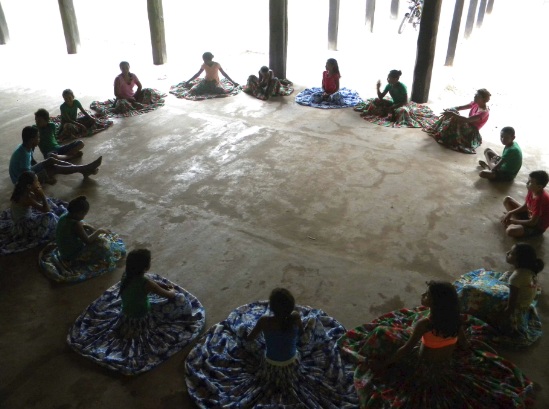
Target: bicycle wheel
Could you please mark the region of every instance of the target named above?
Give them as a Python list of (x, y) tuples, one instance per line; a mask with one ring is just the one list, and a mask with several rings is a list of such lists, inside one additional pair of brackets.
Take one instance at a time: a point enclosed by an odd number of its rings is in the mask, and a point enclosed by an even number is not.
[(400, 35), (403, 32), (406, 26), (406, 24), (410, 17), (410, 13), (406, 13), (399, 27), (398, 32)]

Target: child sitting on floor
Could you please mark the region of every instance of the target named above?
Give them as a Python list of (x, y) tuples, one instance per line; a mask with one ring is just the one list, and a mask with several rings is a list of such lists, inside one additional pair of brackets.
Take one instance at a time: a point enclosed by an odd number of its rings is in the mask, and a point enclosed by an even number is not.
[(50, 121), (50, 116), (48, 111), (42, 108), (35, 112), (35, 121), (40, 137), (40, 141), (38, 146), (45, 159), (49, 157), (60, 160), (69, 160), (83, 156), (82, 155), (82, 151), (84, 144), (81, 140), (74, 141), (64, 145), (59, 145), (56, 136), (56, 127), (54, 123)]
[(206, 73), (205, 78), (191, 88), (189, 92), (191, 95), (212, 94), (223, 94), (228, 92), (220, 85), (219, 72), (228, 80), (233, 83), (236, 88), (239, 84), (232, 80), (225, 71), (224, 71), (219, 63), (213, 61), (214, 55), (210, 52), (205, 52), (202, 57), (204, 62), (197, 73), (187, 81), (186, 85), (188, 86), (190, 82), (197, 78), (205, 71)]
[[(78, 137), (85, 137), (92, 133), (92, 129), (96, 124), (96, 120), (89, 115), (78, 100), (76, 100), (73, 91), (70, 89), (65, 89), (62, 94), (62, 96), (65, 102), (60, 106), (61, 116), (61, 127), (59, 135), (59, 140), (70, 139), (74, 139)], [(82, 118), (78, 118), (78, 109), (85, 116)]]
[(500, 132), (500, 138), (501, 142), (505, 147), (501, 156), (498, 156), (496, 152), (489, 148), (485, 149), (484, 154), (486, 161), (479, 160), (479, 165), (484, 169), (478, 174), (482, 178), (498, 181), (512, 181), (518, 173), (522, 165), (522, 152), (519, 146), (515, 141), (515, 130), (511, 127), (503, 127)]
[(505, 197), (503, 204), (507, 211), (501, 219), (501, 223), (505, 226), (507, 235), (516, 238), (523, 238), (541, 235), (549, 226), (549, 194), (544, 189), (549, 180), (549, 176), (546, 171), (539, 170), (530, 173), (527, 184), (528, 192), (524, 204), (521, 204), (510, 196)]

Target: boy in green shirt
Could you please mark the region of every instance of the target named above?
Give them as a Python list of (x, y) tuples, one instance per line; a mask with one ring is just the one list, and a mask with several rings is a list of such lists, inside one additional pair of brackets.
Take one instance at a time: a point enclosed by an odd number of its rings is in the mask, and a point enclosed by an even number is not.
[(515, 130), (511, 127), (503, 127), (500, 133), (500, 140), (505, 147), (501, 156), (497, 155), (497, 153), (489, 148), (484, 151), (486, 161), (479, 160), (479, 165), (484, 169), (478, 174), (482, 178), (498, 181), (512, 181), (518, 173), (522, 165), (522, 152), (518, 144), (514, 142), (515, 136)]
[(56, 136), (56, 127), (54, 123), (50, 121), (50, 117), (48, 111), (44, 109), (40, 109), (35, 112), (35, 128), (37, 128), (40, 135), (40, 141), (38, 146), (45, 159), (51, 157), (62, 161), (74, 159), (82, 156), (82, 150), (84, 146), (83, 142), (79, 140), (63, 145), (59, 145)]

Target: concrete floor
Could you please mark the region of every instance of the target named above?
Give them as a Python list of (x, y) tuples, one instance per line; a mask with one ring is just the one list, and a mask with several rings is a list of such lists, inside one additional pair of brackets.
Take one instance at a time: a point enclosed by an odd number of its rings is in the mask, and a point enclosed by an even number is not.
[[(468, 101), (474, 87), (486, 86), (493, 92), (492, 115), (483, 132), (485, 147), (501, 150), (498, 135), (501, 126), (515, 125), (526, 163), (513, 185), (490, 184), (477, 179), (476, 163), (481, 155), (465, 155), (444, 149), (419, 129), (387, 129), (362, 121), (353, 110), (324, 111), (296, 106), (292, 97), (261, 102), (246, 95), (202, 102), (180, 101), (170, 95), (164, 108), (137, 118), (117, 119), (113, 128), (86, 140), (84, 162), (103, 154), (104, 160), (99, 175), (84, 182), (78, 175), (60, 176), (56, 185), (47, 187), (47, 195), (67, 200), (84, 193), (91, 201), (90, 222), (119, 232), (130, 249), (145, 245), (153, 251), (153, 271), (171, 278), (197, 296), (207, 309), (207, 327), (225, 318), (233, 307), (267, 297), (273, 286), (289, 287), (299, 303), (322, 308), (350, 329), (393, 309), (418, 305), (427, 279), (451, 280), (475, 268), (507, 269), (504, 254), (514, 242), (506, 238), (498, 221), (504, 195), (522, 198), (526, 192), (524, 183), (530, 170), (549, 169), (546, 138), (535, 121), (516, 114), (524, 102), (516, 97), (524, 85), (509, 79), (540, 64), (544, 57), (522, 47), (518, 32), (503, 29), (489, 33), (499, 39), (485, 52), (486, 69), (479, 71), (468, 62), (474, 60), (471, 43), (460, 59), (459, 71), (436, 71), (433, 94), (447, 99), (433, 101), (434, 110)], [(122, 267), (108, 275), (72, 286), (54, 285), (38, 271), (36, 250), (0, 259), (0, 408), (192, 408), (184, 383), (185, 350), (152, 371), (135, 378), (125, 378), (94, 365), (68, 349), (65, 340), (68, 328), (85, 307), (122, 276)], [(19, 142), (22, 127), (33, 123), (33, 114), (40, 106), (57, 115), (61, 89), (78, 84), (77, 98), (84, 104), (110, 96), (113, 68), (90, 58), (59, 56), (54, 60), (65, 68), (48, 73), (48, 80), (29, 74), (40, 50), (30, 49), (16, 55), (2, 47), (0, 57), (19, 64), (0, 64), (0, 192), (0, 208), (7, 208), (12, 187), (8, 177), (8, 159)], [(526, 351), (499, 351), (514, 362), (539, 385), (537, 408), (549, 408), (549, 341), (546, 337)], [(367, 98), (379, 76), (387, 71), (387, 61), (351, 66), (355, 55), (340, 53), (346, 83)], [(190, 76), (198, 67), (191, 61), (184, 72), (176, 65), (150, 73), (143, 64), (136, 71), (145, 85), (167, 90), (168, 86)], [(310, 85), (310, 65), (298, 72), (295, 58), (291, 76), (298, 90)], [(549, 299), (543, 292), (538, 311), (548, 329)], [(534, 241), (540, 256), (549, 264), (548, 239)], [(249, 63), (227, 71), (241, 82), (249, 72)], [(404, 70), (411, 86), (411, 67), (415, 56), (412, 48)], [(385, 44), (378, 38), (371, 55), (380, 55)], [(527, 57), (509, 60), (505, 52)], [(547, 288), (546, 270), (539, 277)], [(38, 61), (48, 61), (49, 55), (41, 54)], [(529, 95), (534, 106), (542, 102)]]
[[(505, 186), (478, 181), (474, 157), (443, 149), (419, 129), (386, 129), (363, 121), (351, 109), (326, 111), (299, 107), (289, 98), (261, 102), (243, 94), (233, 98), (198, 102), (184, 101), (169, 97), (164, 108), (143, 116), (117, 120), (113, 128), (86, 140), (85, 161), (103, 155), (104, 161), (98, 176), (84, 182), (77, 174), (59, 178), (56, 186), (47, 186), (47, 194), (68, 200), (82, 193), (88, 196), (92, 205), (88, 221), (118, 231), (131, 249), (144, 245), (153, 251), (153, 270), (184, 286), (201, 300), (207, 309), (207, 326), (224, 319), (233, 307), (268, 296), (270, 289), (280, 285), (290, 288), (299, 303), (320, 307), (350, 328), (396, 308), (417, 306), (427, 279), (451, 280), (475, 267), (505, 269), (504, 253), (511, 245), (498, 222), (503, 195), (524, 196), (526, 174), (543, 163), (527, 163), (515, 184)], [(2, 334), (0, 344), (2, 360), (0, 405), (6, 408), (25, 408), (192, 407), (185, 392), (183, 364), (187, 351), (181, 352), (155, 370), (135, 378), (125, 378), (93, 365), (68, 349), (65, 340), (68, 328), (82, 310), (120, 277), (122, 270), (74, 286), (52, 285), (37, 269), (37, 250), (0, 259), (0, 273)], [(32, 121), (32, 113), (48, 96), (41, 92), (27, 92), (23, 103), (11, 108), (9, 103), (18, 97), (13, 90), (0, 93), (0, 104), (7, 109), (0, 114), (1, 155), (0, 176), (3, 209), (7, 206), (11, 185), (7, 175), (8, 157), (18, 141), (21, 128)], [(545, 337), (538, 344), (523, 352), (504, 352), (541, 386), (547, 385), (548, 341)], [(547, 294), (542, 295), (539, 310), (546, 325), (549, 312)], [(539, 394), (538, 409), (547, 407), (549, 400), (544, 387)], [(543, 255), (547, 253), (547, 240), (535, 242)]]

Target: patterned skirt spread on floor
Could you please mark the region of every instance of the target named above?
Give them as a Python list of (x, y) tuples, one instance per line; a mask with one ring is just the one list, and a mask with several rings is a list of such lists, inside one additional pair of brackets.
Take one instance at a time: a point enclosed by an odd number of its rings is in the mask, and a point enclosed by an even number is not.
[(123, 99), (113, 99), (105, 101), (93, 101), (90, 105), (90, 109), (94, 110), (97, 116), (105, 117), (118, 118), (135, 116), (147, 113), (155, 110), (165, 105), (165, 101), (164, 98), (168, 95), (155, 89), (149, 88), (142, 89), (140, 98), (134, 103), (128, 101)]
[(79, 138), (92, 136), (112, 126), (114, 122), (100, 117), (88, 110), (86, 112), (92, 117), (95, 122), (94, 123), (82, 113), (80, 111), (77, 118), (77, 122), (78, 122), (86, 127), (85, 131), (80, 127), (73, 124), (64, 124), (61, 128), (61, 115), (49, 119), (57, 126), (57, 138), (60, 142)]
[[(474, 126), (467, 123), (458, 124), (455, 120), (446, 119), (442, 116), (433, 121), (429, 120), (423, 128), (425, 132), (429, 133), (437, 142), (451, 149), (464, 153), (474, 154), (476, 149), (482, 144), (482, 138), (478, 129)], [(448, 110), (459, 115), (458, 111), (454, 109)]]
[(259, 78), (254, 75), (250, 75), (247, 81), (247, 85), (242, 87), (243, 92), (262, 100), (267, 100), (266, 95), (269, 94), (269, 97), (280, 96), (288, 96), (294, 91), (293, 84), (291, 81), (284, 79), (280, 80), (277, 78), (272, 79), (268, 87), (261, 87), (259, 84)]
[(200, 408), (321, 408), (325, 409), (356, 408), (358, 402), (352, 380), (352, 365), (343, 359), (335, 343), (345, 331), (341, 324), (320, 310), (298, 305), (297, 310), (301, 313), (305, 331), (297, 345), (299, 359), (286, 366), (276, 366), (265, 362), (265, 342), (262, 335), (253, 341), (244, 341), (243, 336), (252, 330), (259, 318), (269, 312), (267, 302), (256, 302), (236, 308), (227, 319), (213, 326), (191, 351), (186, 360), (186, 380), (189, 394)]
[[(386, 314), (369, 323), (349, 331), (338, 342), (342, 350), (354, 357), (361, 363), (355, 371), (354, 380), (362, 408), (452, 409), (457, 408), (525, 408), (532, 404), (533, 384), (514, 364), (497, 355), (486, 345), (474, 340), (472, 342), (473, 349), (464, 350), (456, 348), (451, 361), (440, 365), (419, 360), (419, 347), (415, 348), (409, 355), (382, 372), (371, 370), (369, 362), (387, 359), (406, 343), (412, 332), (412, 326), (418, 320), (427, 316), (429, 312), (424, 306), (412, 309), (405, 309)], [(467, 316), (466, 334), (470, 325), (480, 326), (487, 325), (472, 316)]]
[(226, 79), (220, 79), (220, 87), (213, 81), (207, 81), (204, 79), (196, 79), (187, 84), (186, 82), (182, 82), (176, 85), (172, 86), (169, 92), (179, 98), (197, 101), (215, 98), (222, 98), (237, 95), (243, 89), (239, 86), (234, 86), (231, 82)]
[(57, 225), (60, 216), (66, 212), (67, 203), (58, 199), (48, 198), (47, 200), (50, 207), (50, 212), (44, 213), (31, 209), (27, 217), (20, 220), (16, 223), (13, 222), (10, 209), (0, 212), (0, 255), (6, 255), (20, 252), (45, 244), (54, 239)]
[[(388, 118), (386, 108), (387, 104), (380, 103), (379, 98), (371, 98), (356, 106), (353, 110), (361, 112), (361, 116), (369, 122), (387, 127), (398, 127), (421, 128), (436, 120), (436, 116), (432, 110), (426, 105), (410, 102), (403, 106), (396, 109), (393, 118)], [(389, 103), (393, 102), (389, 99), (384, 99)]]
[(353, 107), (363, 102), (359, 95), (356, 91), (351, 90), (344, 87), (334, 94), (331, 95), (329, 100), (325, 101), (322, 98), (323, 92), (322, 88), (314, 87), (305, 90), (296, 95), (295, 100), (298, 104), (317, 108), (328, 109)]
[(122, 302), (119, 296), (120, 283), (115, 284), (96, 300), (79, 316), (69, 332), (67, 339), (69, 346), (78, 353), (100, 365), (127, 375), (135, 375), (152, 369), (182, 349), (195, 339), (203, 329), (205, 322), (205, 310), (199, 301), (183, 288), (156, 274), (146, 274), (149, 279), (159, 283), (173, 286), (178, 295), (173, 299), (166, 299), (153, 294), (149, 295), (151, 310), (143, 319), (132, 319), (125, 317), (122, 311)]
[(69, 262), (62, 259), (60, 255), (56, 244), (53, 242), (47, 245), (41, 252), (39, 258), (39, 263), (42, 271), (48, 278), (58, 282), (71, 283), (80, 282), (113, 271), (117, 266), (117, 262), (125, 256), (126, 250), (124, 243), (117, 235), (113, 233), (100, 235), (98, 240), (90, 244), (85, 246), (77, 257)]
[[(482, 320), (499, 329), (495, 337), (487, 335), (486, 341), (513, 347), (526, 347), (531, 345), (542, 336), (541, 321), (536, 310), (537, 300), (542, 289), (538, 287), (538, 296), (528, 308), (517, 308), (508, 322), (502, 324), (498, 318), (508, 304), (509, 292), (508, 274), (491, 271), (487, 271), (483, 269), (478, 269), (461, 276), (454, 284), (458, 292), (461, 308), (464, 313), (470, 314)], [(483, 336), (479, 332), (478, 337)]]

